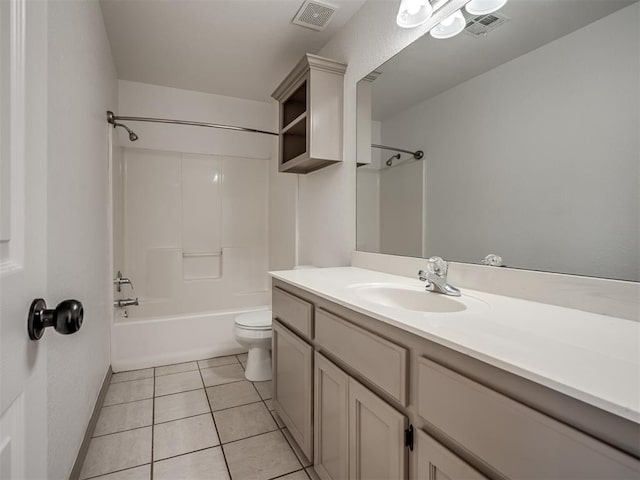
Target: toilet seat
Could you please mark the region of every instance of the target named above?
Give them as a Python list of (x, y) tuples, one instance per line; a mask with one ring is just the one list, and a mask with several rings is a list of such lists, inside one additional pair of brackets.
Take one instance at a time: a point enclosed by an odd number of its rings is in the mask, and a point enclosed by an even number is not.
[(264, 310), (260, 311), (252, 312), (238, 315), (235, 319), (236, 326), (247, 330), (271, 330), (272, 324), (272, 314), (271, 310)]

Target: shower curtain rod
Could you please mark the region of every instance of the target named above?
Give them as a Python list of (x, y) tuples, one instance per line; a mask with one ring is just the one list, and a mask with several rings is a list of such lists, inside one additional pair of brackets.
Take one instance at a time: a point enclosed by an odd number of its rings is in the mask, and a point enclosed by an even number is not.
[(421, 150), (413, 151), (382, 145), (376, 144), (371, 144), (371, 147), (374, 148), (386, 150), (399, 152), (406, 153), (411, 155), (416, 159), (418, 160), (423, 158), (424, 154), (425, 153)]
[(174, 124), (205, 127), (256, 133), (278, 136), (278, 133), (256, 129), (229, 125), (200, 122), (181, 120), (146, 117), (120, 116), (115, 115), (112, 111), (107, 111), (107, 117), (108, 123), (115, 125), (116, 121), (129, 121), (142, 122), (159, 123)]

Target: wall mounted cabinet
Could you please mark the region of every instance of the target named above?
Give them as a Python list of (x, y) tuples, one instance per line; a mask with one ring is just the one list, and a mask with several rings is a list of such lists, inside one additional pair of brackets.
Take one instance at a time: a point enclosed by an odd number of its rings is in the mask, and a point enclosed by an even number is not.
[(343, 160), (343, 79), (346, 68), (345, 64), (307, 53), (291, 72), (275, 90), (271, 96), (279, 102), (279, 171), (284, 172), (305, 174)]

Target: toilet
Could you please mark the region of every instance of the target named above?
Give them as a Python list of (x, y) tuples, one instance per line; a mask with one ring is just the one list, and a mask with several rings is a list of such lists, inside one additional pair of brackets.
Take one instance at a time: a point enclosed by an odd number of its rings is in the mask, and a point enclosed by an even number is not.
[[(270, 350), (271, 350), (272, 330), (272, 309), (239, 314), (236, 318), (234, 330), (236, 339), (239, 344), (248, 349), (248, 355), (247, 364), (245, 370), (245, 378), (250, 381), (264, 381), (271, 380), (272, 376), (272, 368)], [(313, 269), (318, 267), (311, 265), (298, 265), (293, 268), (294, 270), (307, 269)]]
[(258, 311), (240, 314), (235, 319), (235, 337), (239, 344), (248, 349), (248, 357), (245, 372), (246, 379), (250, 381), (262, 381), (271, 380), (272, 376), (271, 355), (270, 355), (272, 335), (272, 310)]

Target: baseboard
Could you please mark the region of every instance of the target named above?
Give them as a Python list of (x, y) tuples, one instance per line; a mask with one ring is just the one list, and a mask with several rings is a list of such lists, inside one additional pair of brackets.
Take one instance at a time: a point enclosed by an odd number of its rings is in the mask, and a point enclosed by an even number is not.
[(107, 391), (110, 383), (113, 372), (110, 365), (106, 374), (97, 399), (83, 438), (77, 457), (70, 475), (69, 480), (79, 480), (82, 467), (92, 438)]

